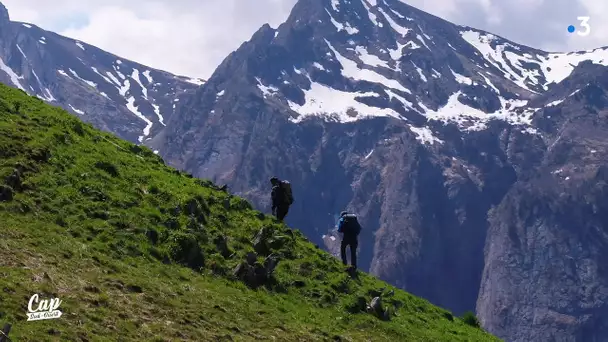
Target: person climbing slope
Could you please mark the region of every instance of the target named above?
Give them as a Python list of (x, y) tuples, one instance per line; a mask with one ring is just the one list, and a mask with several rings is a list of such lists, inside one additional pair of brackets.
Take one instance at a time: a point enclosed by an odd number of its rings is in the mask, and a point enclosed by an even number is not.
[(340, 215), (340, 219), (338, 223), (338, 232), (343, 234), (340, 251), (341, 251), (341, 258), (344, 265), (348, 265), (346, 254), (346, 248), (350, 246), (350, 252), (351, 256), (350, 260), (352, 269), (356, 271), (357, 265), (357, 258), (358, 236), (361, 230), (361, 226), (359, 223), (356, 215), (343, 211)]
[(272, 185), (271, 195), (272, 203), (272, 214), (275, 215), (278, 220), (282, 222), (288, 212), (290, 206), (294, 201), (290, 183), (284, 180), (280, 180), (276, 177), (272, 177), (270, 181)]

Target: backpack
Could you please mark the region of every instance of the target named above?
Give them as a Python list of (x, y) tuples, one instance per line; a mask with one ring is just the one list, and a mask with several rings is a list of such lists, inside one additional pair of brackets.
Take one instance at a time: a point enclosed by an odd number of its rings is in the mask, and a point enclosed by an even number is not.
[(346, 234), (352, 234), (356, 236), (358, 236), (360, 233), (362, 229), (361, 225), (359, 224), (357, 216), (354, 214), (348, 214), (343, 217), (344, 219), (344, 227), (343, 229)]
[(280, 184), (282, 191), (284, 204), (285, 203), (289, 205), (293, 204), (294, 200), (290, 183), (287, 181), (283, 180)]

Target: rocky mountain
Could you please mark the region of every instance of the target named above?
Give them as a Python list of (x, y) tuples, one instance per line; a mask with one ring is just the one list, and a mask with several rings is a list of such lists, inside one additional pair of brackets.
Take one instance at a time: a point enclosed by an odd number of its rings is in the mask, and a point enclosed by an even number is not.
[(16, 87), (51, 104), (60, 106), (99, 128), (116, 134), (122, 138), (135, 142), (141, 142), (154, 136), (174, 112), (176, 105), (184, 95), (192, 92), (202, 84), (202, 80), (173, 75), (167, 72), (157, 70), (117, 56), (85, 43), (58, 35), (31, 24), (10, 21), (7, 9), (0, 2), (0, 82)]
[(381, 278), (458, 313), (475, 309), (486, 330), (508, 341), (608, 341), (606, 252), (607, 236), (606, 164), (608, 148), (606, 124), (608, 48), (572, 53), (551, 53), (527, 47), (481, 30), (449, 23), (397, 0), (299, 0), (286, 22), (275, 29), (265, 25), (225, 59), (206, 83), (180, 104), (161, 132), (147, 143), (170, 163), (195, 175), (226, 184), (264, 210), (269, 210), (269, 178), (274, 175), (291, 180), (296, 200), (286, 222), (303, 230), (311, 240), (335, 252), (337, 239), (333, 229), (337, 214), (346, 207), (360, 215), (364, 228), (360, 243), (361, 266)]

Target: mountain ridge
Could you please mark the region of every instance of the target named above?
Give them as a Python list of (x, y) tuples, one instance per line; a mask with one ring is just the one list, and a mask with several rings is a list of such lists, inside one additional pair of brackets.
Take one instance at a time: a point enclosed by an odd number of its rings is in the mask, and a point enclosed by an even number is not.
[(2, 51), (0, 69), (0, 80), (41, 98), (50, 104), (59, 105), (76, 115), (82, 116), (85, 120), (104, 130), (113, 132), (128, 140), (141, 142), (155, 135), (175, 110), (175, 104), (185, 95), (204, 83), (200, 80), (174, 75), (158, 69), (151, 68), (107, 52), (92, 45), (45, 30), (33, 24), (11, 21), (6, 7), (0, 3), (2, 14), (0, 28)]

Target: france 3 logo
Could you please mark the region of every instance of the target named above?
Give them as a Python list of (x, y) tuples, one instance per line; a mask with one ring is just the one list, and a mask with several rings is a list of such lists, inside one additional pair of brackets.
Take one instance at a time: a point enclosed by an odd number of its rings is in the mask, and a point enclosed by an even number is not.
[(567, 29), (568, 29), (568, 32), (573, 33), (576, 31), (579, 36), (586, 36), (590, 34), (591, 32), (591, 28), (589, 24), (590, 17), (588, 16), (580, 16), (576, 19), (580, 21), (579, 25), (581, 29), (580, 28), (577, 32), (577, 28), (573, 25), (569, 25)]

